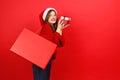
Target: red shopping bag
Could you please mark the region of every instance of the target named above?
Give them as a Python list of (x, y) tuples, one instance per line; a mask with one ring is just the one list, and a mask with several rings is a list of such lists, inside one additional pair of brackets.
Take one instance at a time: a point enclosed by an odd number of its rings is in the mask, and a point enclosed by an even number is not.
[(35, 64), (43, 69), (45, 69), (45, 68), (47, 65), (53, 54), (55, 50), (57, 45), (51, 42), (35, 33), (25, 28), (21, 33), (13, 45), (10, 50), (17, 54), (17, 55), (21, 56), (31, 62)]

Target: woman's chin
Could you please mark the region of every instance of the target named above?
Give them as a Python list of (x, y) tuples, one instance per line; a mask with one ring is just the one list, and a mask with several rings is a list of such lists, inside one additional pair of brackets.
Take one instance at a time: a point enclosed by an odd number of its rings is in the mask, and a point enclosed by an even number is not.
[(56, 21), (51, 21), (53, 22), (49, 22), (52, 24), (56, 23)]

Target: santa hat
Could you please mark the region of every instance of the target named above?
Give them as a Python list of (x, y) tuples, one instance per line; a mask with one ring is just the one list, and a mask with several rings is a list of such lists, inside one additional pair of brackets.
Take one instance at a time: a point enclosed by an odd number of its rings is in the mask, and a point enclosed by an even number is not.
[(45, 22), (45, 20), (47, 15), (50, 10), (54, 10), (56, 13), (57, 15), (57, 13), (56, 9), (52, 8), (48, 8), (44, 10), (42, 17)]

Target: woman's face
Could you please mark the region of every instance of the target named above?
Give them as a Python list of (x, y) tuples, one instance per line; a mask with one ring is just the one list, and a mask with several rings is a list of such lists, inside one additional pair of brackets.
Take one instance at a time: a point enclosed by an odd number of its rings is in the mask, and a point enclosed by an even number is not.
[(53, 11), (52, 10), (49, 14), (48, 22), (51, 24), (52, 24), (56, 23), (57, 19), (57, 16), (55, 12)]

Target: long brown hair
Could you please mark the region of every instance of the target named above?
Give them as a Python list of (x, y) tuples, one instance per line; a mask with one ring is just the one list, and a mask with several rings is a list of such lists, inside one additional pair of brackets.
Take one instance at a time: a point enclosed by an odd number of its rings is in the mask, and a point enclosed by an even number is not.
[(56, 31), (58, 22), (58, 18), (57, 17), (56, 23), (52, 24), (49, 23), (48, 20), (50, 16), (50, 12), (54, 11), (56, 15), (57, 16), (56, 12), (54, 10), (50, 10), (49, 12), (48, 10), (48, 13), (46, 17), (45, 22), (51, 26), (54, 33)]

